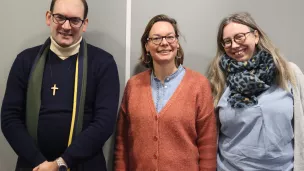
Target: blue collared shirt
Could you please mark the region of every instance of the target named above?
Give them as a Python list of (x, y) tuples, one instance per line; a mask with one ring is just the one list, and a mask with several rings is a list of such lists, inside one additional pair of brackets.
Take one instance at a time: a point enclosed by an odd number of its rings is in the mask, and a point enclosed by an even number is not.
[(293, 169), (293, 126), (292, 122), (293, 116), (293, 95), (276, 85), (272, 85), (269, 89), (258, 96), (258, 103), (257, 105), (244, 108), (232, 108), (227, 101), (230, 91), (229, 87), (227, 87), (218, 104), (219, 113), (219, 117), (221, 125), (218, 145), (219, 147), (217, 163), (218, 171), (258, 170), (269, 171), (280, 170), (289, 171)]
[(173, 94), (180, 83), (185, 74), (185, 70), (183, 66), (181, 64), (178, 68), (178, 70), (169, 76), (165, 78), (164, 83), (163, 85), (160, 80), (158, 78), (157, 79), (152, 71), (151, 76), (151, 82), (152, 94), (153, 98), (157, 113), (159, 113), (166, 104), (170, 98)]

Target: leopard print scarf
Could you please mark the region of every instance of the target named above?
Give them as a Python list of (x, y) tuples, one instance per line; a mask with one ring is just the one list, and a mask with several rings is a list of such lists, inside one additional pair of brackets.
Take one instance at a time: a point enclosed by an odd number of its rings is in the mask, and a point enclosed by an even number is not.
[(275, 78), (276, 68), (271, 54), (265, 51), (260, 51), (249, 60), (244, 62), (239, 62), (230, 57), (225, 55), (221, 58), (220, 65), (222, 69), (227, 75), (227, 84), (230, 88), (231, 92), (228, 98), (228, 102), (230, 103), (232, 107), (237, 108), (243, 108), (247, 106), (252, 106), (258, 104), (257, 96), (268, 89), (273, 83)]

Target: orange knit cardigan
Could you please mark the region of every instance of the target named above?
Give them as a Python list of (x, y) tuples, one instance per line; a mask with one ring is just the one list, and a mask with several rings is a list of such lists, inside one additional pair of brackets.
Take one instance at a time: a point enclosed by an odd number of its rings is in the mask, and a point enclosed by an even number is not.
[(134, 76), (129, 80), (125, 89), (118, 120), (117, 127), (115, 155), (114, 163), (116, 171), (150, 171), (154, 170), (163, 171), (195, 171), (216, 170), (217, 135), (216, 122), (210, 86), (208, 81), (205, 77), (198, 73), (186, 68), (186, 72), (183, 79), (163, 109), (157, 114), (153, 100), (150, 79), (151, 70), (143, 72)]

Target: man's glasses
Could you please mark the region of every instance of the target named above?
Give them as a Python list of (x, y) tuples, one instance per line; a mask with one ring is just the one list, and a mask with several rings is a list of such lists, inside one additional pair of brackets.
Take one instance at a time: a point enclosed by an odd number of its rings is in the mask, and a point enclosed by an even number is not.
[(53, 17), (53, 21), (54, 23), (63, 25), (66, 21), (66, 20), (70, 20), (69, 21), (70, 26), (76, 28), (80, 28), (82, 25), (84, 21), (77, 17), (72, 17), (70, 18), (60, 14), (51, 14)]
[(168, 35), (170, 36), (154, 36), (156, 37), (147, 38), (147, 41), (150, 41), (156, 45), (162, 44), (160, 43), (163, 41), (164, 37), (169, 44), (170, 42), (170, 44), (175, 42), (178, 37), (173, 35)]
[[(245, 33), (240, 33), (236, 34), (233, 38), (234, 42), (240, 44), (244, 43), (246, 39), (246, 37), (248, 33), (252, 33), (254, 31), (250, 31)], [(226, 38), (228, 39), (224, 39), (221, 43), (224, 48), (230, 48), (232, 45), (232, 39)]]

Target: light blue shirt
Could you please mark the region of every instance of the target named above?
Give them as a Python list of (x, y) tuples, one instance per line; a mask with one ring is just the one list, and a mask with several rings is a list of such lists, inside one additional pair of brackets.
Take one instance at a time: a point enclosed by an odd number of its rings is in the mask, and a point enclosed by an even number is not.
[(175, 91), (178, 86), (183, 78), (185, 74), (185, 70), (181, 64), (178, 68), (178, 70), (169, 76), (165, 78), (164, 83), (163, 85), (159, 79), (155, 77), (153, 71), (151, 74), (151, 82), (152, 94), (153, 98), (157, 113), (159, 113), (166, 104)]
[(230, 91), (229, 86), (225, 91), (219, 102), (218, 106), (220, 123), (221, 123), (219, 139), (218, 143), (219, 147), (217, 163), (218, 171), (237, 171), (241, 170), (248, 171), (289, 171), (293, 169), (293, 136), (293, 95), (275, 85), (258, 96), (258, 104), (254, 106), (245, 108), (232, 108), (227, 101)]

